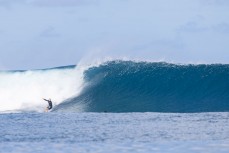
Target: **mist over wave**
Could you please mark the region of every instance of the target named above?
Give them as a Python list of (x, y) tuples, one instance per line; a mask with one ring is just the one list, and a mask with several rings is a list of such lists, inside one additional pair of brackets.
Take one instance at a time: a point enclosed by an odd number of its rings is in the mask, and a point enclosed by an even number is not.
[(47, 104), (42, 98), (51, 98), (54, 103), (53, 112), (145, 112), (218, 112), (229, 111), (229, 65), (223, 64), (204, 64), (194, 65), (190, 64), (184, 65), (159, 62), (147, 62), (117, 61), (110, 61), (95, 65), (85, 66), (78, 64), (78, 66), (69, 66), (43, 70), (21, 71), (5, 71), (0, 72), (0, 111), (34, 111), (43, 112)]

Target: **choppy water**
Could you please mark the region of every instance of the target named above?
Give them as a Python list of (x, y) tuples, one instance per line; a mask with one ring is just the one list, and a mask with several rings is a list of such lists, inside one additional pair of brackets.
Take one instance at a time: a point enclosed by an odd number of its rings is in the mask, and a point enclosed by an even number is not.
[(229, 113), (194, 113), (190, 114), (170, 113), (17, 113), (15, 114), (1, 114), (0, 117), (1, 122), (0, 127), (0, 152), (85, 152), (167, 152), (219, 152), (228, 152), (229, 148)]

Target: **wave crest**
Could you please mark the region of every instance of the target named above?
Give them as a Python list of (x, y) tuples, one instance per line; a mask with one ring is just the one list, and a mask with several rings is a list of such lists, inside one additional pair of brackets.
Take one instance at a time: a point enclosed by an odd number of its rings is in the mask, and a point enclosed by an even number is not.
[(78, 111), (80, 106), (84, 108), (83, 111), (90, 112), (172, 112), (216, 112), (229, 111), (229, 65), (223, 64), (211, 64), (207, 65), (203, 64), (199, 65), (180, 65), (161, 62), (157, 63), (122, 61), (110, 61), (99, 66), (90, 68), (84, 72), (84, 80), (86, 84), (80, 95), (67, 100), (56, 107), (53, 111)]

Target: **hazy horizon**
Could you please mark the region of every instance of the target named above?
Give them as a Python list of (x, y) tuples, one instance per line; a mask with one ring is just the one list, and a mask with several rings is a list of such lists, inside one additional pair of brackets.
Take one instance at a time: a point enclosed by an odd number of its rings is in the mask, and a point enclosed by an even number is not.
[(229, 23), (228, 19), (229, 9), (229, 1), (221, 0), (173, 0), (175, 1), (163, 0), (158, 1), (144, 0), (141, 1), (135, 0), (50, 0), (0, 0), (0, 70), (37, 69), (48, 68), (76, 64), (82, 60), (86, 60), (90, 61), (96, 59), (114, 58), (153, 61), (161, 61), (177, 63), (229, 63)]

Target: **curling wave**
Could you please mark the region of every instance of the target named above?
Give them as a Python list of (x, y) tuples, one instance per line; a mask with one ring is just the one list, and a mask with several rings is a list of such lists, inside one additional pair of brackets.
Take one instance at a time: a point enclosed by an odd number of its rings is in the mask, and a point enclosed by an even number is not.
[[(87, 69), (84, 73), (84, 87), (79, 95), (69, 98), (55, 107), (53, 111), (76, 112), (80, 111), (91, 112), (171, 112), (180, 112), (184, 113), (189, 112), (220, 112), (229, 111), (229, 65), (223, 64), (211, 64), (207, 65), (203, 64), (199, 65), (182, 65), (165, 63), (161, 62), (157, 63), (127, 61), (110, 61), (98, 66)], [(82, 110), (78, 109), (80, 108), (85, 108)]]

